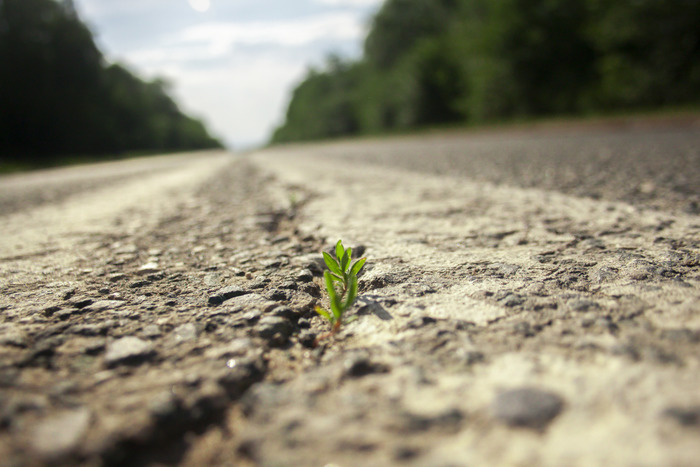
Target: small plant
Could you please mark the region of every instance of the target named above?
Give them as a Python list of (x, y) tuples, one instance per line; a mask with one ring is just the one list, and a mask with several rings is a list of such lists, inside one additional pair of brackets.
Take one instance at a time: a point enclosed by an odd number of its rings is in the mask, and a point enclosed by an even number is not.
[[(324, 280), (330, 303), (330, 311), (316, 306), (316, 312), (330, 322), (332, 328), (330, 335), (337, 333), (343, 322), (343, 315), (352, 305), (356, 298), (358, 285), (357, 276), (367, 260), (363, 257), (352, 264), (352, 248), (345, 249), (340, 239), (335, 246), (336, 259), (332, 257), (329, 253), (323, 252), (324, 261), (328, 268), (324, 273)], [(320, 339), (328, 336), (321, 336)]]

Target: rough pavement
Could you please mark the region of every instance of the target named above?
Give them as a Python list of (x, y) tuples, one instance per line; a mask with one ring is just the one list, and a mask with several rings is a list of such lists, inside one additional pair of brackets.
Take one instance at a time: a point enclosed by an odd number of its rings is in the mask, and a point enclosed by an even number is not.
[[(446, 135), (275, 148), (245, 156), (201, 155), (163, 164), (159, 170), (126, 170), (128, 174), (72, 192), (57, 180), (57, 202), (0, 186), (0, 206), (26, 206), (4, 210), (0, 262), (0, 457), (6, 465), (353, 465), (448, 466), (477, 465), (695, 465), (700, 452), (697, 438), (700, 431), (700, 222), (693, 204), (697, 200), (700, 135), (694, 128), (629, 128), (529, 134)], [(368, 257), (354, 320), (333, 338), (314, 348), (314, 338), (329, 328), (311, 309), (324, 302), (319, 252), (340, 238)], [(595, 154), (616, 154), (597, 170)], [(512, 168), (520, 147), (524, 161)], [(625, 170), (637, 156), (635, 170)]]

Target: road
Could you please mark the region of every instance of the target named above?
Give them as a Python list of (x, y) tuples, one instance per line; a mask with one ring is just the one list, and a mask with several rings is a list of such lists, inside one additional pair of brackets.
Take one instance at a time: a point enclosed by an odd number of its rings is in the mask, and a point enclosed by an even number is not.
[[(700, 192), (700, 133), (696, 124), (665, 125), (637, 123), (612, 127), (540, 127), (277, 147), (245, 155), (205, 154), (147, 159), (0, 178), (3, 236), (0, 245), (0, 354), (1, 455), (13, 465), (70, 462), (91, 465), (143, 464), (214, 465), (692, 465), (699, 455), (700, 385), (700, 223), (697, 210)], [(315, 348), (313, 343), (329, 327), (311, 310), (325, 301), (318, 253), (340, 238), (368, 258), (353, 322)]]

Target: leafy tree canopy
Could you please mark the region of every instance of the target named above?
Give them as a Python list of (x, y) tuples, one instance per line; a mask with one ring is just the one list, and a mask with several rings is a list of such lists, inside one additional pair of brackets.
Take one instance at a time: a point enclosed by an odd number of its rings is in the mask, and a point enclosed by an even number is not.
[(71, 0), (0, 0), (0, 156), (3, 160), (28, 165), (45, 164), (67, 156), (89, 155), (97, 157), (132, 151), (168, 151), (220, 147), (220, 143), (208, 134), (202, 123), (183, 114), (168, 94), (164, 81), (144, 82), (120, 65), (108, 64), (95, 44), (91, 32), (80, 20)]
[(293, 94), (285, 122), (275, 133), (271, 141), (279, 142), (370, 133), (448, 123), (475, 122), (548, 115), (568, 115), (700, 104), (700, 3), (696, 0), (637, 0), (628, 3), (605, 0), (387, 0), (373, 20), (365, 43), (363, 59), (347, 64), (334, 58), (324, 70), (311, 72)]

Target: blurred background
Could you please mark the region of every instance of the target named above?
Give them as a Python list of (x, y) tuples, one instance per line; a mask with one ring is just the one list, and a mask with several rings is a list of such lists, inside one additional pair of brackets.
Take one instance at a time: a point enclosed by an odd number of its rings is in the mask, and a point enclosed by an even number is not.
[(697, 109), (700, 104), (700, 1), (694, 0), (115, 0), (0, 0), (0, 165), (5, 171), (86, 158), (108, 158), (126, 154), (204, 149), (225, 146), (241, 149), (265, 144), (412, 130), (425, 127), (474, 125), (532, 119)]

